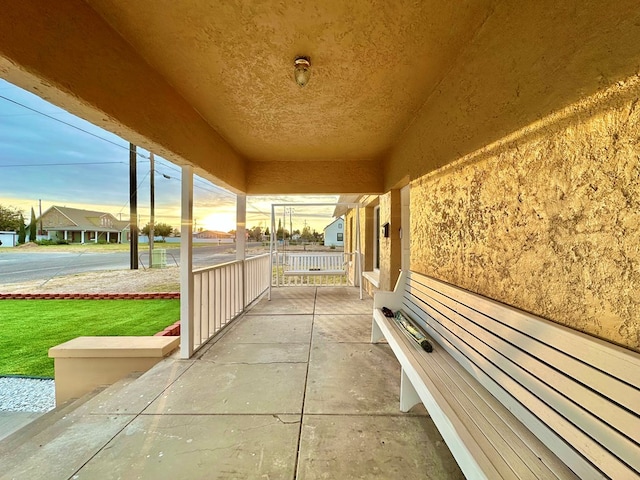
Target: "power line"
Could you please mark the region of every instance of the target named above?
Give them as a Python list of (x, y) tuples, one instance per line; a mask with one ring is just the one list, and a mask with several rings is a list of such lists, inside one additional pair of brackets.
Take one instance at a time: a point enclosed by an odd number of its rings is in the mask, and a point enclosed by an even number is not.
[(118, 161), (105, 161), (103, 162), (85, 162), (63, 163), (50, 163), (28, 164), (20, 164), (0, 165), (0, 168), (4, 168), (29, 167), (57, 166), (72, 166), (91, 165), (114, 164), (123, 164), (126, 162)]
[[(129, 151), (129, 147), (125, 146), (84, 129), (62, 120), (45, 113), (2, 95), (0, 95), (0, 98), (4, 100), (24, 108), (30, 111), (70, 127), (118, 147)], [(148, 160), (148, 158), (141, 154), (135, 153), (139, 156), (143, 158)]]

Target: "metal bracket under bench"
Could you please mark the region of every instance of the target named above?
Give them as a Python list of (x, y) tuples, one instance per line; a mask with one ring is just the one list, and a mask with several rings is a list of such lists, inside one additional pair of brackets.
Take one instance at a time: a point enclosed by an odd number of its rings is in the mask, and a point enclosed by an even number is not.
[[(466, 477), (477, 479), (601, 478), (640, 479), (640, 355), (628, 350), (420, 274), (402, 271), (394, 292), (375, 293), (372, 329), (372, 343), (386, 339), (402, 367), (400, 409), (406, 412), (419, 403), (423, 403)], [(382, 306), (408, 313), (427, 333), (434, 348), (433, 353), (427, 353), (405, 335), (393, 319), (387, 318), (381, 312)]]

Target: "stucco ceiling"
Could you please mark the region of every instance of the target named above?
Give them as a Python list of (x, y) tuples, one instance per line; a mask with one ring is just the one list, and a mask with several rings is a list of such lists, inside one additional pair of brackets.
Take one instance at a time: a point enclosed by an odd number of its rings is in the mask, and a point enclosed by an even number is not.
[[(451, 64), (481, 26), (488, 10), (487, 1), (450, 2), (409, 0), (379, 1), (369, 0), (312, 2), (308, 1), (243, 1), (215, 2), (204, 0), (186, 2), (171, 0), (87, 0), (88, 4), (112, 26), (238, 153), (250, 161), (355, 160), (377, 160), (390, 150), (426, 100), (432, 95)], [(293, 60), (298, 55), (310, 56), (312, 76), (308, 85), (302, 89), (293, 81)]]

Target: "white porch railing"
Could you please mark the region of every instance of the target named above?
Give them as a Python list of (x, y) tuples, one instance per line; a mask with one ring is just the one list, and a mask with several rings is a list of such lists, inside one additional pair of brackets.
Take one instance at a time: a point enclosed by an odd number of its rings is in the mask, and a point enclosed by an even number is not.
[(194, 312), (193, 333), (193, 352), (209, 340), (225, 326), (242, 313), (244, 309), (266, 291), (269, 286), (270, 276), (269, 271), (271, 266), (269, 253), (259, 256), (222, 264), (193, 271)]

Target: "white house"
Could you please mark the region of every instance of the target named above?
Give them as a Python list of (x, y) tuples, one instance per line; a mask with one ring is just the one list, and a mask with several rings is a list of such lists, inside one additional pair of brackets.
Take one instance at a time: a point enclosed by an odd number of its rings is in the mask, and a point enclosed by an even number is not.
[(13, 247), (17, 245), (17, 241), (18, 235), (16, 232), (10, 231), (0, 231), (0, 247)]
[(344, 246), (344, 220), (341, 216), (334, 221), (326, 227), (324, 229), (324, 245), (329, 246)]

